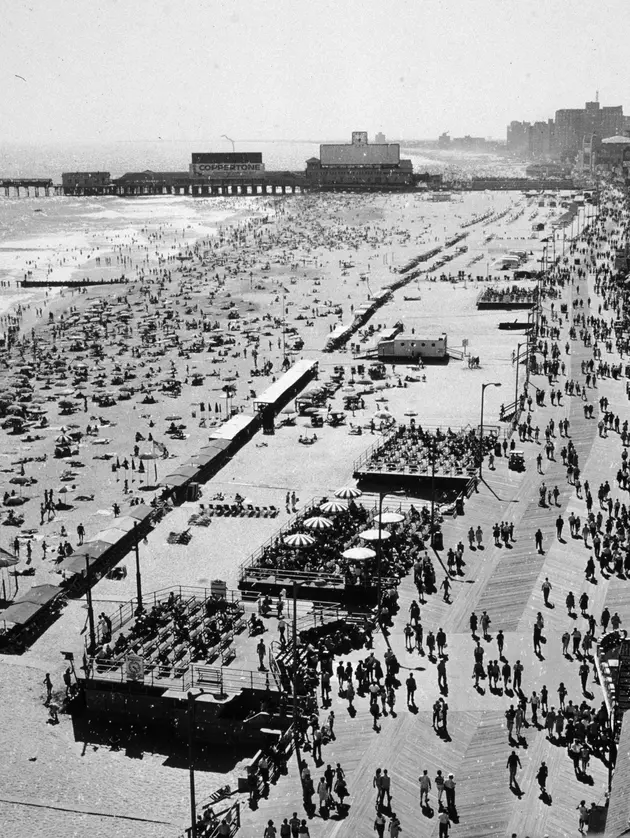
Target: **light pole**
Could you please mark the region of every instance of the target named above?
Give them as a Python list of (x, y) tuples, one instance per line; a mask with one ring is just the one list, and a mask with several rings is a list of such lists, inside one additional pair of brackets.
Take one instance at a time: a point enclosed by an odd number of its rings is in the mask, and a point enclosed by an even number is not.
[(195, 723), (195, 700), (205, 692), (200, 688), (198, 692), (188, 691), (187, 697), (188, 723), (188, 750), (190, 793), (191, 825), (191, 838), (197, 838), (197, 827), (196, 806), (195, 789), (194, 766), (194, 745)]
[(89, 554), (85, 554), (86, 568), (86, 596), (88, 611), (88, 617), (90, 641), (90, 655), (95, 655), (96, 644), (94, 616), (91, 587), (90, 560)]
[(482, 480), (482, 469), (484, 452), (483, 449), (483, 439), (484, 417), (484, 405), (485, 389), (489, 386), (501, 387), (502, 386), (500, 382), (489, 382), (482, 384), (481, 392), (481, 400), (480, 423), (480, 447), (479, 470), (479, 479)]
[(517, 405), (519, 396), (518, 388), (519, 374), (520, 352), (522, 346), (528, 347), (529, 340), (524, 343), (517, 343), (516, 364), (516, 372), (515, 395), (515, 405)]
[(143, 602), (141, 576), (139, 552), (139, 537), (137, 534), (137, 522), (134, 526), (134, 545), (136, 565), (137, 600), (138, 600), (136, 611), (136, 615), (140, 614), (144, 611)]
[[(382, 536), (382, 511), (383, 501), (388, 495), (393, 496), (397, 494), (404, 494), (399, 492), (379, 492), (378, 521), (378, 538), (377, 542), (378, 546), (377, 555), (377, 621), (380, 617), (381, 599), (381, 582)], [(389, 532), (386, 530), (386, 538), (389, 538)]]

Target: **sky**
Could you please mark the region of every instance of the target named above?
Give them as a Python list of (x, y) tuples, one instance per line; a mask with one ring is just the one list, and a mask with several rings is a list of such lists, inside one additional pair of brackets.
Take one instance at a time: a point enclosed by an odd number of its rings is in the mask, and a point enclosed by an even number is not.
[(234, 139), (349, 140), (351, 130), (383, 131), (389, 139), (435, 138), (442, 132), (502, 138), (511, 119), (533, 121), (552, 117), (557, 108), (581, 107), (598, 93), (601, 104), (621, 105), (630, 114), (630, 71), (625, 40), (630, 24), (629, 0), (544, 0), (263, 0), (3, 0), (0, 33), (0, 143), (199, 141), (217, 145), (223, 133)]

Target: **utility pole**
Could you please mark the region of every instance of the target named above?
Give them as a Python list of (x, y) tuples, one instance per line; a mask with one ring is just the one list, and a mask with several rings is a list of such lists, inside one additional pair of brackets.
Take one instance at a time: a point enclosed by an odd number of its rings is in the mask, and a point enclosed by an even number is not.
[(85, 554), (86, 568), (86, 596), (88, 611), (89, 632), (90, 640), (90, 655), (94, 654), (96, 647), (96, 642), (94, 618), (91, 585), (90, 562), (90, 558), (89, 554)]
[(139, 553), (139, 537), (137, 534), (137, 522), (134, 526), (134, 545), (136, 565), (137, 600), (138, 600), (136, 611), (136, 615), (140, 614), (144, 611), (143, 604), (141, 577)]
[(297, 686), (298, 659), (297, 642), (297, 582), (293, 581), (293, 588), (293, 656), (292, 688), (293, 696), (293, 722), (294, 744), (298, 766), (300, 781), (302, 783), (301, 755), (299, 738), (300, 734), (297, 723), (298, 717)]

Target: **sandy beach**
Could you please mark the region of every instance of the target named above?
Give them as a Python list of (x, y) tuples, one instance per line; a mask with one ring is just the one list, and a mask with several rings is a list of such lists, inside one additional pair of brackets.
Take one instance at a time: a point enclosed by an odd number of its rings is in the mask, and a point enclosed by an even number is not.
[[(21, 562), (15, 570), (35, 569), (34, 575), (18, 576), (20, 593), (33, 585), (61, 582), (55, 559), (60, 542), (77, 546), (77, 525), (84, 524), (87, 540), (114, 521), (114, 503), (124, 514), (133, 498), (147, 502), (161, 491), (159, 481), (203, 446), (229, 409), (252, 414), (252, 399), (280, 374), (284, 341), (289, 359), (317, 358), (323, 378), (338, 364), (349, 370), (357, 363), (348, 347), (330, 354), (322, 351), (332, 327), (352, 320), (352, 311), (397, 277), (397, 268), (457, 234), (464, 224), (487, 212), (509, 212), (498, 223), (467, 226), (466, 252), (399, 292), (370, 322), (390, 327), (400, 320), (419, 335), (448, 334), (449, 345), (480, 356), (480, 369), (470, 370), (466, 361), (426, 368), (426, 381), (399, 388), (390, 373), (385, 394), (389, 410), (400, 422), (411, 408), (423, 425), (459, 428), (478, 424), (480, 383), (499, 380), (504, 387), (486, 392), (486, 422), (497, 424), (500, 404), (514, 399), (514, 369), (511, 358), (521, 335), (497, 330), (501, 312), (478, 312), (474, 302), (486, 284), (509, 285), (512, 275), (489, 270), (496, 255), (518, 246), (531, 252), (534, 267), (544, 245), (531, 232), (533, 212), (546, 222), (555, 210), (538, 207), (519, 194), (468, 194), (452, 204), (432, 203), (425, 195), (311, 196), (282, 200), (224, 199), (220, 204), (171, 199), (77, 203), (90, 224), (84, 232), (8, 242), (0, 266), (16, 277), (26, 269), (36, 276), (72, 274), (81, 278), (126, 274), (129, 282), (33, 299), (20, 335), (26, 342), (11, 347), (0, 375), (5, 419), (15, 405), (41, 405), (40, 419), (2, 430), (2, 490), (28, 499), (14, 510), (24, 516), (22, 527), (2, 526), (2, 546), (12, 551), (18, 536)], [(287, 491), (297, 491), (299, 507), (311, 497), (328, 495), (351, 479), (353, 461), (376, 439), (368, 433), (349, 436), (347, 426), (318, 428), (318, 443), (308, 448), (297, 443), (307, 421), (301, 418), (295, 427), (282, 427), (271, 437), (255, 436), (203, 490), (202, 502), (220, 491), (230, 498), (238, 491), (258, 505), (274, 504), (282, 510), (276, 519), (216, 519), (209, 528), (195, 527), (188, 547), (169, 545), (168, 532), (184, 530), (198, 503), (177, 506), (141, 545), (143, 585), (147, 592), (175, 584), (204, 586), (217, 577), (236, 587), (239, 564), (289, 519), (283, 503)], [(69, 602), (61, 618), (18, 660), (0, 664), (4, 689), (17, 677), (34, 729), (41, 711), (37, 684), (48, 670), (58, 682), (62, 670), (61, 649), (81, 654), (86, 616), (84, 601)], [(160, 755), (144, 755), (145, 813), (155, 788), (165, 791), (153, 808), (166, 823), (181, 821), (186, 774), (161, 765)], [(129, 784), (139, 782), (127, 759), (103, 750), (58, 782), (58, 798), (88, 791), (108, 770), (129, 771)], [(126, 580), (101, 579), (92, 589), (96, 608), (108, 610), (136, 595), (130, 556)], [(43, 747), (50, 759), (65, 748), (72, 763), (82, 747), (62, 725)], [(46, 488), (70, 507), (42, 520), (39, 508)], [(49, 775), (40, 762), (27, 773), (34, 793), (46, 798)], [(56, 439), (71, 430), (80, 434), (69, 458), (54, 458)], [(101, 785), (98, 806), (134, 807), (137, 797), (131, 791), (126, 802)], [(11, 794), (20, 795), (15, 748), (2, 778)], [(376, 393), (365, 397), (365, 409), (349, 419), (366, 427), (379, 406)], [(138, 452), (154, 450), (153, 442), (166, 446), (168, 457), (150, 461), (141, 474)], [(163, 826), (134, 824), (134, 835), (162, 835)], [(440, 281), (440, 274), (462, 271), (473, 279), (456, 283)], [(113, 395), (113, 405), (101, 408), (91, 398), (106, 391)], [(170, 377), (182, 383), (175, 398), (162, 385)], [(201, 785), (209, 791), (224, 777), (206, 774)], [(112, 825), (104, 821), (92, 834), (108, 836)], [(22, 468), (31, 485), (10, 483), (21, 472)], [(166, 434), (172, 423), (181, 427), (181, 439)], [(226, 399), (225, 383), (236, 385), (234, 397)], [(4, 569), (5, 583), (11, 588), (17, 578)], [(124, 383), (132, 389), (131, 398), (119, 398)], [(64, 399), (76, 407), (70, 414), (61, 411)], [(37, 351), (33, 353), (30, 328), (35, 328)], [(332, 409), (343, 409), (339, 392)], [(251, 374), (267, 364), (268, 375)], [(146, 326), (152, 317), (158, 338)], [(177, 338), (160, 344), (160, 334)], [(135, 468), (112, 468), (127, 461)], [(420, 300), (404, 301), (405, 292)], [(142, 403), (149, 393), (156, 403)], [(33, 557), (27, 565), (27, 542)]]

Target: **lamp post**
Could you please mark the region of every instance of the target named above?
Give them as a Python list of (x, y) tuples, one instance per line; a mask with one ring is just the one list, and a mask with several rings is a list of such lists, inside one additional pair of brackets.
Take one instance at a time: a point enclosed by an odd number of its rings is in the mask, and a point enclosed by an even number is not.
[(482, 469), (484, 452), (483, 451), (483, 439), (484, 417), (484, 403), (485, 391), (488, 386), (502, 387), (501, 382), (489, 382), (482, 384), (481, 392), (481, 400), (480, 423), (480, 447), (479, 470), (479, 479), (482, 480)]
[[(382, 577), (381, 570), (382, 548), (382, 508), (384, 498), (390, 495), (392, 496), (403, 493), (389, 492), (379, 492), (378, 521), (378, 538), (377, 542), (378, 546), (377, 553), (377, 621), (380, 617), (381, 599), (381, 587)], [(387, 539), (389, 536), (389, 532), (385, 530)]]
[(302, 773), (300, 743), (300, 733), (297, 722), (298, 716), (297, 689), (298, 658), (297, 641), (297, 596), (298, 584), (295, 580), (293, 583), (293, 618), (292, 622), (293, 644), (292, 688), (293, 697), (293, 722), (294, 744), (295, 751), (298, 764), (298, 771), (301, 785), (302, 783)]
[(518, 391), (519, 372), (520, 352), (522, 346), (528, 347), (529, 340), (524, 343), (522, 342), (517, 344), (516, 363), (516, 371), (515, 394), (515, 405), (517, 405), (519, 396)]
[(139, 552), (139, 537), (137, 534), (137, 522), (134, 526), (134, 533), (135, 537), (134, 542), (134, 546), (136, 565), (137, 602), (136, 615), (140, 614), (144, 611), (143, 602), (141, 576)]
[(196, 805), (195, 789), (194, 766), (194, 745), (195, 723), (195, 700), (205, 692), (200, 688), (198, 692), (188, 691), (187, 698), (188, 726), (188, 750), (190, 793), (191, 827), (191, 838), (197, 838), (197, 828)]
[(90, 558), (89, 554), (85, 554), (86, 568), (86, 596), (88, 611), (89, 634), (90, 638), (90, 655), (94, 654), (96, 647), (96, 643), (94, 617), (91, 588), (90, 567)]

